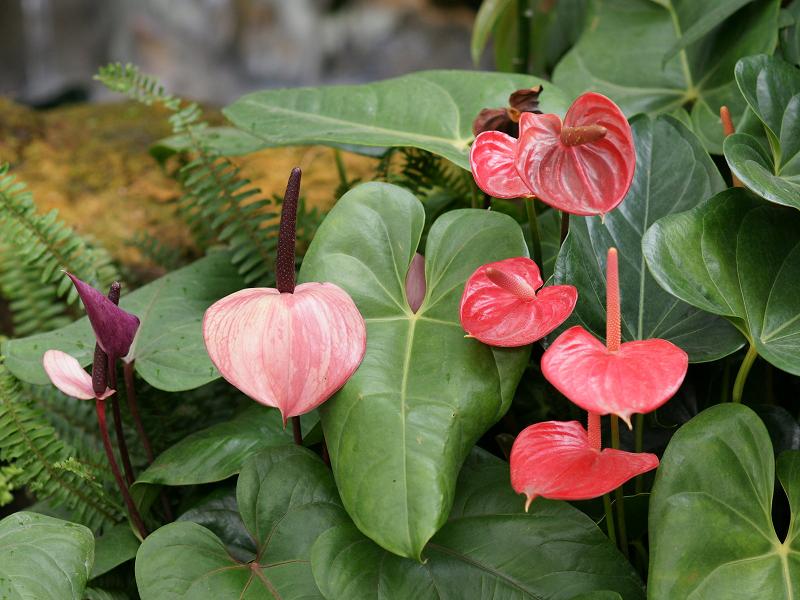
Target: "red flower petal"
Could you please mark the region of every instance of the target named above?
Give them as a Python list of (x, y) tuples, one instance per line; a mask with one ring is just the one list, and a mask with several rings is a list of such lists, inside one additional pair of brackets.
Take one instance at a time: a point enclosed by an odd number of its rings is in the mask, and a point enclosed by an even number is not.
[[(43, 357), (43, 366), (52, 383), (63, 393), (74, 398), (87, 400), (96, 398), (92, 382), (92, 376), (83, 369), (77, 359), (62, 351), (54, 350), (47, 350)], [(114, 390), (108, 388), (99, 398), (104, 399), (114, 394)]]
[(527, 345), (545, 336), (566, 320), (574, 308), (577, 300), (577, 290), (572, 286), (566, 285), (545, 287), (537, 295), (535, 291), (543, 285), (538, 266), (534, 261), (525, 257), (518, 257), (484, 265), (477, 269), (467, 281), (461, 301), (460, 316), (462, 326), (468, 334), (489, 345), (511, 347)]
[(478, 135), (471, 148), (470, 155), (470, 163), (473, 176), (477, 184), (485, 193), (497, 198), (514, 198), (531, 196), (532, 192), (520, 176), (516, 167), (517, 139), (497, 131), (488, 131)]
[(536, 196), (546, 203), (560, 210), (579, 215), (602, 215), (614, 209), (624, 198), (632, 182), (636, 157), (630, 126), (621, 110), (609, 99), (598, 93), (588, 93), (581, 96), (572, 104), (564, 120), (563, 127), (599, 126), (606, 129), (602, 138), (576, 145), (565, 145), (561, 139), (562, 125), (558, 115), (523, 113), (520, 122), (520, 133), (515, 164), (520, 175)]
[(203, 321), (203, 333), (209, 356), (224, 378), (256, 401), (279, 409), (285, 422), (288, 418), (309, 412), (333, 395), (355, 371), (363, 358), (366, 347), (366, 329), (364, 320), (349, 295), (336, 285), (329, 283), (305, 283), (296, 287), (294, 293), (280, 293), (274, 288), (245, 289), (223, 298), (208, 309)]
[(605, 345), (580, 326), (575, 326), (562, 333), (544, 353), (541, 364), (544, 377), (570, 400), (585, 410), (602, 415), (615, 413), (630, 426), (630, 416), (634, 413), (647, 413), (655, 410), (675, 394), (684, 379), (688, 366), (688, 356), (683, 350), (666, 340), (654, 339), (622, 343), (618, 352), (610, 352)]
[(565, 422), (549, 421), (531, 425), (521, 432), (514, 442), (510, 457), (511, 484), (514, 490), (527, 496), (526, 508), (536, 496), (560, 500), (581, 500), (594, 498), (610, 492), (637, 475), (655, 469), (660, 462), (654, 454), (644, 453), (632, 453), (611, 449), (599, 450), (591, 447), (585, 428), (576, 421)]

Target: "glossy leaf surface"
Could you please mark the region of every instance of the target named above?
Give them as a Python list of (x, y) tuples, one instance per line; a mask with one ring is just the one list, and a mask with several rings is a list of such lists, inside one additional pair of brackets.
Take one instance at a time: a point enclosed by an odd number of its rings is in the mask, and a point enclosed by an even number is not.
[(461, 325), (468, 334), (488, 345), (507, 347), (523, 346), (541, 339), (561, 324), (571, 313), (577, 300), (577, 292), (573, 286), (552, 286), (541, 288), (543, 284), (539, 269), (534, 261), (525, 257), (517, 257), (481, 266), (470, 277), (465, 286), (460, 308)]
[(749, 106), (761, 121), (766, 129), (769, 148), (764, 147), (756, 138), (746, 134), (736, 134), (725, 140), (725, 157), (731, 169), (747, 187), (771, 202), (800, 208), (800, 75), (796, 67), (776, 57), (759, 55), (745, 58), (738, 62), (736, 68), (736, 80)]
[(301, 281), (331, 281), (349, 293), (367, 322), (367, 353), (360, 367), (342, 390), (322, 407), (322, 422), (342, 501), (358, 527), (379, 544), (400, 555), (418, 558), (426, 542), (444, 523), (452, 503), (457, 473), (473, 444), (507, 410), (530, 349), (493, 349), (473, 339), (465, 339), (459, 320), (459, 303), (467, 277), (484, 263), (527, 254), (520, 227), (507, 215), (482, 210), (454, 210), (439, 218), (430, 229), (425, 249), (426, 295), (417, 313), (412, 313), (405, 297), (405, 277), (423, 231), (424, 206), (411, 193), (390, 184), (371, 183), (354, 188), (337, 203), (318, 231), (302, 264)]
[[(710, 15), (720, 3), (715, 0), (712, 6), (692, 0), (604, 0), (597, 5), (591, 27), (587, 27), (579, 41), (557, 66), (553, 77), (554, 83), (573, 96), (585, 91), (595, 91), (608, 95), (629, 115), (641, 112), (668, 112), (693, 101), (691, 115), (695, 130), (703, 133), (703, 144), (712, 151), (720, 154), (723, 136), (719, 118), (719, 107), (724, 104), (730, 108), (737, 123), (746, 106), (737, 90), (733, 74), (734, 65), (740, 57), (761, 52), (771, 52), (776, 42), (779, 1), (761, 0), (747, 4), (719, 25), (707, 31), (702, 17)], [(680, 48), (675, 56), (668, 57), (676, 48)]]
[(631, 189), (622, 204), (602, 220), (598, 217), (571, 217), (569, 235), (557, 258), (554, 281), (559, 284), (570, 283), (578, 288), (578, 302), (568, 325), (579, 324), (601, 339), (605, 338), (606, 311), (605, 302), (606, 274), (606, 253), (611, 246), (619, 250), (622, 330), (622, 341), (662, 338), (672, 342), (688, 353), (692, 362), (710, 361), (732, 353), (744, 343), (742, 336), (726, 321), (676, 297), (660, 287), (647, 268), (642, 251), (642, 239), (648, 228), (660, 218), (695, 207), (714, 194), (724, 189), (724, 183), (715, 166), (697, 139), (684, 125), (669, 117), (650, 118), (639, 115), (631, 123), (637, 154), (637, 166)]
[[(530, 76), (463, 71), (422, 71), (396, 78), (369, 84), (261, 91), (246, 95), (224, 110), (224, 114), (233, 124), (261, 140), (261, 147), (340, 143), (370, 146), (409, 146), (424, 149), (444, 157), (464, 168), (468, 168), (468, 150), (473, 138), (471, 128), (473, 120), (482, 108), (506, 106), (509, 94), (518, 89), (529, 88), (543, 82)], [(542, 96), (542, 111), (561, 114), (566, 111), (566, 103), (557, 87), (546, 83), (546, 91)]]
[(298, 285), (292, 293), (280, 293), (276, 288), (252, 288), (241, 290), (218, 301), (207, 310), (203, 322), (203, 336), (210, 357), (225, 379), (259, 403), (279, 409), (285, 424), (288, 418), (308, 413), (326, 400), (346, 382), (361, 362), (366, 348), (366, 331), (363, 319), (351, 298), (339, 287), (333, 284), (312, 282)]
[(520, 494), (525, 494), (527, 501), (526, 506), (538, 497), (559, 500), (583, 500), (596, 498), (614, 490), (635, 476), (658, 467), (658, 459), (654, 454), (626, 452), (610, 448), (598, 449), (592, 447), (586, 429), (576, 421), (563, 422), (555, 421), (538, 422), (526, 428), (517, 437), (512, 448), (510, 458), (512, 487)]
[(695, 209), (660, 219), (647, 233), (643, 241), (643, 249), (650, 269), (657, 281), (672, 294), (704, 310), (726, 317), (748, 336), (762, 357), (777, 367), (794, 374), (800, 373), (800, 297), (795, 292), (795, 283), (800, 275), (800, 215), (796, 210), (765, 203), (740, 187), (721, 193)]
[(349, 523), (331, 529), (322, 535), (312, 549), (312, 569), (320, 589), (328, 600), (379, 600), (386, 598), (429, 600), (483, 600), (545, 598), (552, 600), (566, 600), (594, 590), (612, 590), (631, 600), (644, 598), (642, 586), (630, 565), (587, 516), (565, 503), (541, 500), (534, 503), (529, 513), (523, 512), (521, 499), (508, 485), (508, 465), (481, 451), (473, 454), (462, 469), (455, 504), (447, 522), (424, 550), (425, 564), (391, 554), (373, 543)]
[(772, 503), (775, 469), (771, 443), (766, 428), (751, 409), (741, 405), (723, 404), (708, 409), (683, 426), (672, 439), (662, 459), (651, 498), (649, 525), (651, 544), (648, 597), (654, 600), (671, 600), (675, 598), (767, 598), (779, 600), (796, 598), (800, 590), (800, 530), (796, 513), (800, 508), (800, 452), (786, 452), (779, 457), (777, 465), (778, 477), (788, 497), (793, 517), (786, 541), (782, 543), (776, 535), (772, 520)]
[(322, 599), (312, 577), (309, 556), (312, 543), (327, 529), (342, 522), (345, 516), (336, 494), (336, 487), (326, 466), (311, 451), (295, 446), (282, 446), (252, 457), (240, 474), (237, 486), (237, 505), (244, 524), (257, 546), (257, 559), (253, 562), (242, 562), (234, 558), (220, 539), (207, 528), (192, 522), (180, 521), (164, 526), (150, 535), (141, 546), (136, 561), (136, 580), (142, 600), (171, 600), (176, 599), (217, 600), (224, 598), (294, 600)]
[[(192, 264), (173, 272), (123, 297), (119, 306), (141, 318), (141, 323), (129, 355), (135, 362), (135, 369), (145, 380), (156, 388), (168, 391), (178, 391), (196, 388), (219, 377), (208, 356), (203, 343), (200, 323), (207, 307), (220, 298), (244, 286), (242, 281), (231, 267), (229, 255), (224, 252), (214, 252)], [(7, 367), (17, 377), (29, 383), (42, 384), (49, 382), (42, 366), (42, 356), (47, 349), (58, 349), (76, 358), (83, 367), (93, 360), (95, 340), (88, 318), (83, 318), (63, 328), (50, 332), (4, 342), (2, 348)]]
[(93, 579), (110, 571), (120, 565), (135, 558), (140, 542), (127, 522), (123, 522), (104, 532), (102, 536), (95, 539), (95, 558), (90, 577)]
[(94, 539), (90, 530), (81, 525), (30, 512), (18, 512), (0, 520), (0, 597), (11, 600), (81, 600), (88, 580), (94, 558)]

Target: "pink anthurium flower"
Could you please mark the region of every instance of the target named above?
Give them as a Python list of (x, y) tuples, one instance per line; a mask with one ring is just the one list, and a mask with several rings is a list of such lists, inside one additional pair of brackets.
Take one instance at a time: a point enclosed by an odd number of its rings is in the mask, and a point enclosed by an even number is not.
[(282, 211), (276, 271), (277, 288), (258, 288), (241, 290), (218, 301), (207, 310), (203, 323), (203, 335), (210, 358), (225, 379), (258, 402), (279, 409), (285, 422), (290, 417), (295, 417), (313, 410), (340, 389), (358, 367), (366, 351), (366, 328), (364, 320), (350, 296), (336, 285), (329, 283), (306, 283), (295, 287), (295, 219), (300, 180), (300, 169), (294, 169), (290, 178)]
[(481, 266), (472, 275), (466, 283), (460, 306), (460, 317), (462, 326), (469, 335), (488, 345), (510, 347), (527, 345), (544, 337), (567, 319), (577, 303), (577, 289), (569, 285), (551, 286), (541, 289), (543, 283), (538, 266), (534, 261), (526, 257), (516, 257)]
[(630, 418), (633, 413), (648, 413), (658, 408), (674, 395), (682, 383), (688, 369), (688, 354), (667, 340), (653, 339), (621, 343), (621, 324), (619, 297), (618, 261), (616, 249), (612, 248), (608, 251), (607, 270), (607, 341), (605, 345), (580, 326), (573, 327), (562, 333), (544, 353), (541, 365), (545, 378), (570, 400), (587, 411), (601, 415), (612, 414), (619, 416), (630, 427)]
[(618, 106), (602, 94), (588, 93), (577, 98), (568, 111), (563, 122), (554, 114), (523, 113), (520, 118), (518, 140), (500, 131), (489, 131), (479, 134), (471, 148), (470, 163), (475, 181), (484, 192), (497, 198), (537, 197), (547, 204), (562, 211), (578, 215), (602, 215), (612, 210), (623, 200), (632, 182), (636, 158), (630, 126)]
[(43, 357), (43, 364), (45, 371), (53, 384), (65, 395), (79, 399), (86, 400), (97, 398), (101, 400), (113, 395), (116, 391), (107, 387), (98, 394), (94, 391), (93, 378), (81, 366), (77, 359), (62, 351), (52, 349), (46, 351)]
[(633, 477), (656, 468), (660, 462), (654, 454), (644, 453), (633, 453), (607, 448), (601, 450), (598, 417), (593, 431), (590, 417), (590, 433), (578, 421), (562, 422), (553, 421), (536, 423), (522, 431), (513, 444), (510, 457), (512, 487), (518, 493), (526, 494), (525, 510), (537, 496), (560, 500), (583, 500), (599, 497), (617, 488)]

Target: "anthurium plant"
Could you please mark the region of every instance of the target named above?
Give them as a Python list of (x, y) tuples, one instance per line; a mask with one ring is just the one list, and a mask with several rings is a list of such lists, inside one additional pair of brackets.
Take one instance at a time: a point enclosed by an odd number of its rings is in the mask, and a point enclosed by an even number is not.
[[(423, 71), (375, 83), (254, 92), (224, 108), (225, 126), (207, 126), (198, 107), (168, 93), (133, 66), (109, 65), (97, 77), (109, 88), (168, 111), (175, 135), (155, 143), (152, 153), (185, 189), (175, 211), (195, 235), (197, 256), (159, 263), (161, 277), (137, 275), (51, 214), (43, 215), (7, 166), (0, 167), (0, 292), (3, 329), (0, 341), (0, 521), (0, 598), (47, 600), (118, 598), (153, 600), (295, 599), (299, 600), (734, 599), (789, 600), (800, 597), (800, 442), (797, 394), (800, 371), (800, 2), (769, 0), (548, 2), (484, 0), (477, 15), (471, 53), (478, 60), (491, 37), (497, 72)], [(305, 208), (300, 168), (292, 170), (285, 190), (256, 190), (231, 157), (271, 146), (329, 145), (340, 167), (340, 183), (324, 216)], [(355, 182), (343, 168), (342, 151), (375, 157), (373, 180)]]

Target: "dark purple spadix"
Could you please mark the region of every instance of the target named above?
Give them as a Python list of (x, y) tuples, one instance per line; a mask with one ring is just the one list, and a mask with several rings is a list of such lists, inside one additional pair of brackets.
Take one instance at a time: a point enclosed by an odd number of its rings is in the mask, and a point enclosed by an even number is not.
[(426, 292), (425, 265), (425, 259), (421, 254), (415, 253), (406, 276), (405, 287), (407, 301), (413, 313), (417, 312), (424, 300)]
[[(138, 317), (120, 308), (110, 299), (86, 283), (69, 273), (66, 273), (73, 282), (84, 305), (98, 344), (102, 349), (112, 360), (125, 357), (128, 353), (140, 323)], [(119, 283), (111, 288), (110, 296), (119, 296)]]
[(280, 293), (293, 293), (295, 288), (295, 260), (296, 238), (296, 220), (301, 178), (301, 172), (300, 168), (295, 167), (291, 172), (287, 185), (282, 206), (277, 250), (276, 271), (276, 287)]

